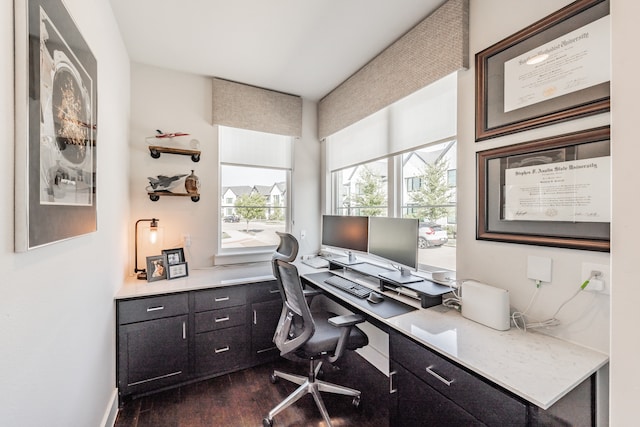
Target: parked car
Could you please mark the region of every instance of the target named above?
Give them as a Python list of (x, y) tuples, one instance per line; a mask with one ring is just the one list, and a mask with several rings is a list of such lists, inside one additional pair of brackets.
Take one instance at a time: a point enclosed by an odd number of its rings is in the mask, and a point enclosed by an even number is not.
[(439, 224), (430, 222), (431, 223), (425, 223), (423, 222), (419, 224), (418, 241), (418, 248), (423, 249), (429, 247), (434, 247), (441, 246), (448, 242), (448, 238), (446, 229), (443, 229)]
[(240, 218), (238, 215), (228, 215), (223, 218), (223, 222), (231, 223), (235, 223), (239, 222)]

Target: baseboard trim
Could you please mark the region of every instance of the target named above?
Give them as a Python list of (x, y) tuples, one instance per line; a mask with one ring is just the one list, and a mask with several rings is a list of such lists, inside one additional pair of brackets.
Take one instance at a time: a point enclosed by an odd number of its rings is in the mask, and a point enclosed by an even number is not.
[(114, 388), (110, 400), (108, 404), (100, 426), (105, 427), (114, 427), (118, 411), (118, 392), (117, 388)]

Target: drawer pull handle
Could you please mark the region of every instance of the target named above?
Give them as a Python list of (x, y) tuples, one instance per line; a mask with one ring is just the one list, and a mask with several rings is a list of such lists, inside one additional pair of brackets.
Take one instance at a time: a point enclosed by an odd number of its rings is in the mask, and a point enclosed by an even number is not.
[(280, 293), (280, 290), (278, 289), (274, 289), (276, 290), (270, 290), (269, 293), (271, 294), (275, 294)]
[(215, 298), (215, 302), (219, 302), (226, 301), (230, 300), (230, 297), (226, 296), (227, 297), (217, 297)]
[(397, 388), (395, 388), (393, 384), (393, 380), (394, 376), (398, 373), (395, 371), (393, 371), (389, 373), (389, 393), (392, 394), (397, 392)]
[(226, 346), (221, 348), (215, 349), (215, 353), (222, 353), (230, 350), (229, 346)]
[(253, 324), (256, 325), (257, 325), (257, 312), (254, 308), (253, 313)]
[(449, 386), (455, 381), (453, 380), (448, 380), (439, 374), (432, 370), (433, 366), (433, 365), (426, 368), (426, 371), (433, 376), (446, 385)]
[(183, 321), (182, 324), (182, 334), (183, 340), (186, 340), (187, 336), (186, 338), (186, 322)]
[(149, 312), (157, 311), (165, 309), (164, 308), (164, 306), (158, 306), (154, 307), (148, 307), (146, 311)]
[(226, 317), (217, 318), (215, 319), (215, 323), (224, 322), (229, 320), (229, 316), (224, 316)]

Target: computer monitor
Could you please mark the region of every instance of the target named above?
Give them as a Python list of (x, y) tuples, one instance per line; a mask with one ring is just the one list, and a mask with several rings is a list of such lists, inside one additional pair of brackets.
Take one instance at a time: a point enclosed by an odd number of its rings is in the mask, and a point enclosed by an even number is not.
[(424, 279), (411, 274), (411, 270), (416, 270), (418, 265), (418, 219), (381, 217), (371, 217), (369, 221), (369, 253), (382, 258), (395, 264), (396, 271), (380, 273), (381, 277), (400, 284), (422, 281)]
[(322, 245), (348, 250), (348, 255), (344, 260), (340, 258), (340, 262), (351, 265), (352, 264), (360, 263), (352, 251), (367, 252), (368, 248), (368, 240), (369, 218), (364, 216), (351, 216), (323, 215), (322, 220)]

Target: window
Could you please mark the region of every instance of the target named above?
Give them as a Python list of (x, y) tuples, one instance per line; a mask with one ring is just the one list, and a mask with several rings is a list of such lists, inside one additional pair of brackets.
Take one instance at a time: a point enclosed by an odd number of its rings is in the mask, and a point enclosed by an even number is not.
[(387, 216), (387, 160), (382, 160), (359, 165), (337, 171), (332, 175), (335, 189), (334, 196), (335, 214), (354, 216)]
[(419, 191), (422, 187), (422, 179), (419, 177), (407, 177), (406, 179), (405, 177), (406, 184), (406, 188), (407, 192), (412, 192)]
[(277, 231), (284, 232), (289, 230), (289, 208), (290, 170), (292, 143), (293, 138), (282, 136), (219, 126), (220, 166), (220, 226), (219, 253), (242, 253), (273, 249), (279, 242)]
[(455, 270), (456, 196), (456, 177), (457, 161), (456, 124), (457, 76), (453, 74), (330, 136), (326, 141), (326, 155), (328, 168), (331, 172), (331, 213), (345, 215), (388, 216), (418, 218), (420, 223), (417, 239), (421, 269), (433, 268)]

